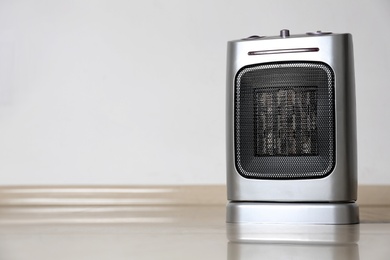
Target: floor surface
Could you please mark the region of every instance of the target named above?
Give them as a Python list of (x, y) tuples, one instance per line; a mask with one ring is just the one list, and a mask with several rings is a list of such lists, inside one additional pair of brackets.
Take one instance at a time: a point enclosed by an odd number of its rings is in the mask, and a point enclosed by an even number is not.
[[(326, 231), (328, 235), (336, 235), (343, 239), (332, 242), (311, 241), (279, 242), (265, 241), (258, 243), (229, 242), (226, 237), (228, 228), (225, 223), (225, 206), (171, 206), (103, 207), (96, 206), (62, 207), (47, 206), (35, 207), (4, 207), (0, 208), (0, 260), (43, 260), (50, 259), (63, 260), (67, 259), (78, 260), (92, 259), (96, 260), (163, 259), (214, 259), (341, 259), (390, 259), (390, 208), (365, 207), (360, 209), (362, 224), (344, 229)], [(284, 235), (298, 235), (305, 237), (305, 232), (287, 226), (283, 231)]]

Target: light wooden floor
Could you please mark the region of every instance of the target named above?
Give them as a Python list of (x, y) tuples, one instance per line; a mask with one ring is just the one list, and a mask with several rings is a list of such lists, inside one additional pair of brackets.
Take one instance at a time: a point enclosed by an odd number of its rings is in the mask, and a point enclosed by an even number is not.
[[(371, 198), (379, 197), (379, 202), (372, 205), (360, 205), (361, 223), (350, 228), (338, 230), (338, 235), (347, 238), (353, 233), (356, 240), (340, 242), (303, 241), (287, 242), (232, 243), (226, 239), (228, 228), (225, 222), (225, 200), (221, 198), (223, 189), (204, 187), (191, 187), (175, 189), (174, 187), (137, 187), (117, 188), (116, 192), (109, 188), (100, 188), (93, 191), (87, 187), (60, 188), (37, 187), (33, 188), (21, 187), (0, 190), (0, 260), (29, 260), (33, 259), (80, 260), (92, 259), (96, 260), (161, 259), (214, 259), (320, 259), (390, 259), (390, 207), (385, 204), (386, 199), (371, 193)], [(295, 226), (282, 229), (283, 235), (304, 236), (307, 229), (299, 232)], [(205, 203), (206, 197), (212, 195), (216, 197)], [(383, 188), (382, 195), (387, 193)]]
[[(270, 242), (254, 243), (231, 243), (226, 239), (225, 209), (224, 205), (198, 206), (190, 206), (43, 206), (4, 206), (0, 208), (0, 260), (26, 260), (37, 259), (41, 260), (90, 259), (98, 260), (159, 259), (211, 259), (315, 259), (353, 259), (388, 260), (390, 255), (390, 225), (389, 216), (390, 208), (378, 208), (362, 207), (363, 218), (362, 224), (353, 226), (353, 230), (357, 235), (357, 241), (338, 243), (323, 243), (316, 241), (281, 243)], [(286, 227), (283, 231), (284, 235), (297, 235), (297, 228)], [(338, 236), (350, 237), (351, 228), (338, 232)], [(306, 235), (300, 231), (299, 236)]]

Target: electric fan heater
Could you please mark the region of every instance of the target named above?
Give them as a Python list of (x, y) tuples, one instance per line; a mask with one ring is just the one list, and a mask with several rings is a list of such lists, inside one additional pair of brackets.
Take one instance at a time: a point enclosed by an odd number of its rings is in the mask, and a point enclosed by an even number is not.
[(278, 36), (255, 36), (228, 42), (227, 77), (227, 184), (228, 192), (227, 223), (262, 223), (275, 224), (279, 223), (302, 224), (353, 224), (359, 222), (358, 208), (355, 202), (357, 198), (357, 169), (355, 95), (352, 37), (350, 34), (337, 34), (319, 31), (300, 35), (290, 35), (289, 30), (282, 30)]

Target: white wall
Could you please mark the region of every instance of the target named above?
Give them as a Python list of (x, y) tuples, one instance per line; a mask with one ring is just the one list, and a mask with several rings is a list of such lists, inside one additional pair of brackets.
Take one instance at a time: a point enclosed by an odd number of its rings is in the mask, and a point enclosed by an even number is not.
[(293, 34), (316, 30), (352, 33), (354, 37), (358, 111), (359, 179), (362, 184), (390, 184), (390, 176), (388, 168), (390, 141), (389, 104), (390, 42), (390, 4), (389, 0), (365, 1), (288, 1), (244, 1), (222, 0), (207, 1), (155, 0), (132, 1), (118, 0), (52, 0), (0, 0), (0, 184), (221, 184), (225, 182), (225, 89), (226, 41), (255, 34), (276, 35), (281, 28), (289, 28)]

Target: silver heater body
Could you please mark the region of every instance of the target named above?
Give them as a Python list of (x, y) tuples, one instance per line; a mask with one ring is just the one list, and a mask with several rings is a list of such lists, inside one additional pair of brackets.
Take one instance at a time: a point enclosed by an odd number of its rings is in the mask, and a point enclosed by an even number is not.
[(351, 34), (338, 34), (317, 32), (298, 35), (290, 35), (288, 30), (282, 30), (279, 36), (263, 37), (256, 36), (228, 42), (227, 75), (227, 188), (228, 194), (227, 223), (251, 223), (332, 224), (353, 224), (359, 222), (358, 208), (355, 202), (357, 198), (357, 162), (354, 67), (352, 39)]

